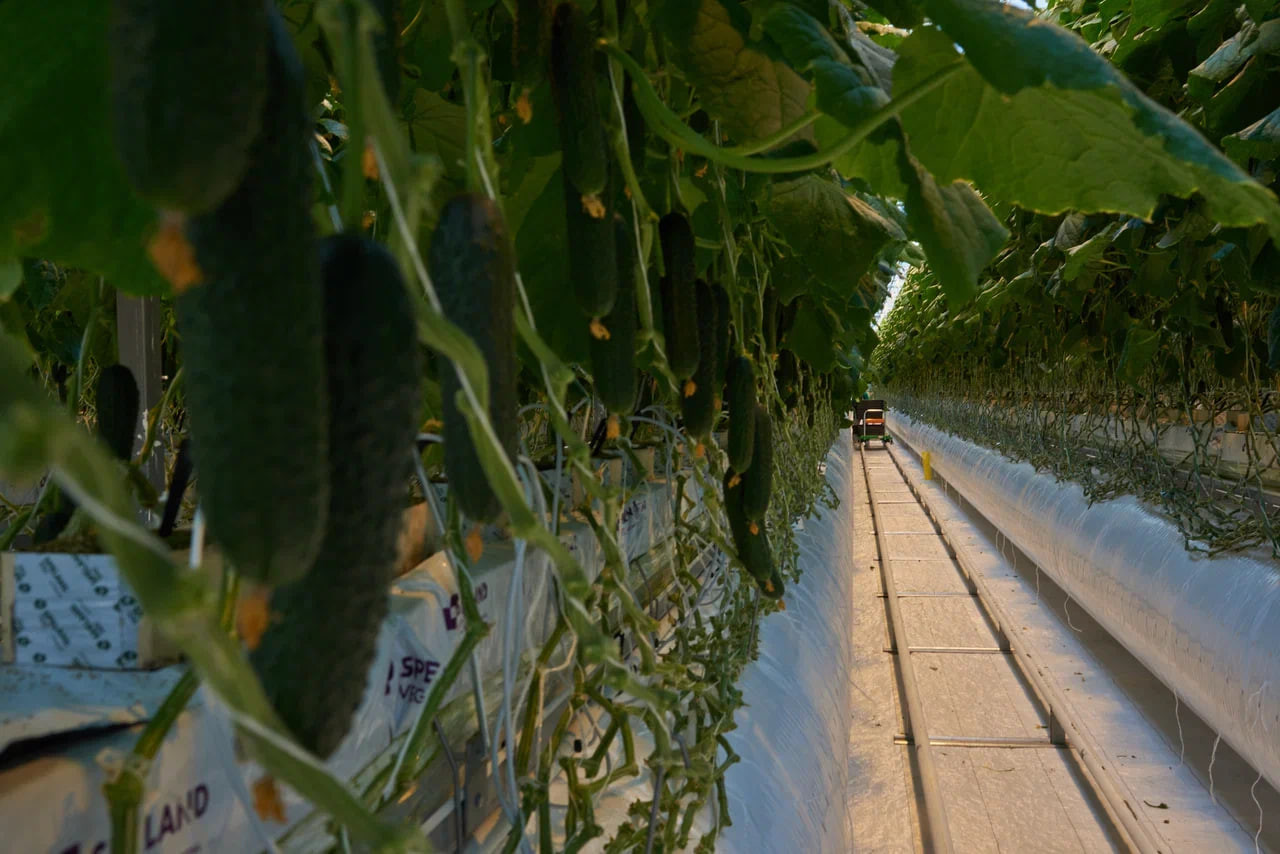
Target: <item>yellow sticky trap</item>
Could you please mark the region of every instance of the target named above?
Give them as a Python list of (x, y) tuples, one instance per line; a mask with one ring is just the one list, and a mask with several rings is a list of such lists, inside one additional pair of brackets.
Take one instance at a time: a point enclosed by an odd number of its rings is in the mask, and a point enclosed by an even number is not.
[(691, 379), (685, 381), (682, 391), (683, 397), (687, 398), (691, 397), (696, 393), (697, 387), (696, 383)]
[(236, 628), (238, 636), (242, 639), (246, 647), (251, 651), (256, 649), (272, 620), (270, 609), (270, 588), (254, 585), (242, 594), (237, 604), (236, 619)]
[(606, 434), (606, 439), (610, 440), (617, 439), (620, 435), (620, 425), (618, 415), (611, 415), (607, 421)]
[(597, 340), (610, 340), (611, 336), (610, 332), (598, 318), (593, 318), (590, 322), (590, 334)]
[(185, 234), (185, 217), (180, 213), (167, 211), (162, 213), (159, 227), (147, 243), (147, 252), (154, 266), (173, 287), (176, 293), (181, 294), (192, 286), (201, 283), (204, 277), (195, 257), (195, 252)]
[(465, 546), (466, 552), (471, 563), (477, 562), (483, 554), (484, 544), (482, 530), (482, 526), (476, 524), (470, 530), (465, 540)]
[(582, 208), (592, 219), (603, 219), (606, 213), (606, 209), (603, 203), (598, 196), (592, 195), (585, 195), (581, 197)]
[(515, 108), (517, 115), (523, 124), (529, 124), (533, 117), (533, 110), (530, 98), (530, 91), (526, 89), (522, 91), (515, 104)]
[(925, 480), (932, 480), (932, 474), (931, 455), (929, 451), (922, 452), (922, 464)]
[(283, 802), (277, 785), (271, 776), (267, 775), (254, 782), (252, 792), (254, 809), (261, 820), (283, 824), (287, 821)]

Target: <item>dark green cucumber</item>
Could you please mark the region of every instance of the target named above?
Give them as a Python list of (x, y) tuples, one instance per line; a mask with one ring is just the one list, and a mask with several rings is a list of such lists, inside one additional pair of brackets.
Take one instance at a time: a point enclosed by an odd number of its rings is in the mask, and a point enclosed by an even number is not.
[(705, 437), (710, 433), (715, 417), (715, 399), (719, 391), (715, 381), (717, 371), (716, 332), (718, 307), (712, 289), (705, 281), (699, 280), (695, 286), (697, 306), (696, 318), (699, 344), (699, 358), (697, 367), (691, 379), (692, 387), (681, 390), (681, 409), (685, 427), (690, 436)]
[(712, 288), (715, 299), (716, 307), (715, 349), (716, 359), (716, 370), (715, 383), (718, 396), (726, 383), (726, 375), (730, 357), (730, 327), (732, 311), (728, 295), (725, 289), (716, 283)]
[(563, 2), (556, 8), (552, 24), (551, 49), (551, 83), (558, 114), (564, 169), (570, 183), (582, 196), (597, 196), (605, 191), (609, 170), (608, 144), (596, 86), (594, 37), (587, 15), (573, 2)]
[(782, 350), (779, 354), (775, 370), (775, 378), (779, 394), (785, 399), (792, 397), (796, 390), (798, 379), (798, 367), (794, 354), (789, 350)]
[(694, 233), (687, 217), (677, 211), (663, 215), (658, 225), (666, 273), (661, 283), (664, 333), (667, 359), (673, 373), (682, 380), (692, 377), (698, 365), (700, 350), (698, 343), (695, 244)]
[(636, 372), (634, 364), (637, 317), (635, 294), (636, 257), (631, 229), (624, 217), (615, 215), (615, 233), (618, 291), (613, 308), (601, 321), (608, 334), (608, 338), (599, 338), (593, 335), (589, 339), (592, 373), (596, 392), (610, 413), (626, 415), (633, 413), (636, 391)]
[(778, 314), (779, 308), (777, 303), (776, 292), (771, 288), (764, 289), (762, 310), (763, 316), (763, 329), (766, 351), (770, 354), (778, 353)]
[(312, 565), (323, 534), (329, 497), (322, 287), (319, 280), (311, 210), (313, 165), (309, 150), (312, 123), (305, 106), (303, 69), (282, 19), (272, 11), (268, 90), (260, 133), (250, 155), (250, 165), (238, 189), (212, 212), (192, 218), (185, 229), (204, 279), (176, 296), (175, 305), (185, 364), (185, 393), (202, 505), (211, 533), (237, 571), (262, 583), (281, 584), (301, 578)]
[(772, 422), (765, 408), (757, 405), (755, 412), (754, 444), (751, 464), (742, 475), (743, 487), (743, 510), (748, 519), (762, 523), (768, 508), (772, 486), (773, 466)]
[(513, 79), (523, 92), (529, 92), (545, 79), (548, 68), (552, 21), (551, 0), (516, 0), (512, 49)]
[(412, 471), (412, 446), (417, 426), (420, 378), (414, 312), (397, 263), (383, 246), (359, 237), (342, 235), (326, 239), (320, 249), (325, 295), (325, 351), (328, 374), (330, 441), (330, 520), (319, 555), (306, 579), (273, 591), (270, 608), (275, 618), (250, 656), (271, 701), (287, 727), (306, 749), (325, 759), (340, 745), (363, 698), (381, 624), (388, 610), (388, 588), (395, 574), (402, 509)]
[(370, 0), (378, 15), (383, 29), (374, 33), (372, 40), (374, 52), (381, 80), (388, 99), (393, 106), (397, 103), (400, 90), (400, 34), (402, 27), (400, 12), (400, 0)]
[(190, 213), (206, 212), (221, 203), (235, 190), (249, 166), (251, 149), (261, 127), (268, 84), (269, 3), (259, 0), (112, 0), (109, 37), (110, 87), (114, 142), (125, 172), (138, 194), (159, 207)]
[(623, 118), (626, 124), (626, 138), (630, 157), (633, 168), (637, 175), (643, 174), (646, 161), (646, 127), (643, 115), (640, 111), (634, 97), (632, 79), (628, 76), (624, 84), (622, 100), (623, 104)]
[[(100, 373), (95, 392), (95, 407), (97, 415), (97, 434), (116, 458), (127, 462), (131, 456), (138, 422), (139, 392), (131, 371), (121, 363), (104, 368)], [(33, 532), (33, 544), (40, 545), (56, 539), (65, 529), (77, 508), (76, 502), (52, 484), (48, 505), (50, 509), (43, 516)]]
[(138, 425), (139, 401), (139, 391), (132, 372), (124, 364), (116, 364), (104, 368), (99, 375), (96, 391), (97, 432), (116, 458), (127, 461), (131, 458)]
[[(618, 268), (615, 227), (612, 210), (605, 206), (605, 217), (596, 217), (584, 203), (582, 197), (576, 192), (568, 175), (564, 173), (564, 196), (566, 215), (566, 239), (569, 256), (568, 267), (575, 299), (579, 307), (588, 317), (601, 318), (611, 310), (617, 298), (618, 288)], [(609, 194), (603, 194), (595, 200), (595, 204), (606, 205), (611, 201)]]
[(730, 466), (737, 472), (745, 472), (751, 465), (754, 447), (756, 398), (754, 366), (748, 357), (740, 355), (732, 359), (727, 372), (727, 393), (726, 397), (729, 413), (727, 449)]
[[(517, 379), (519, 369), (516, 360), (514, 310), (516, 294), (511, 238), (498, 207), (482, 194), (462, 194), (451, 199), (443, 209), (430, 246), (429, 269), (446, 316), (477, 344), (488, 367), (489, 391), (488, 407), (491, 424), (505, 453), (514, 461), (517, 444)], [(452, 363), (441, 364), (441, 379), (445, 467), (451, 490), (464, 514), (475, 522), (493, 521), (502, 509), (482, 467), (465, 418), (455, 400), (462, 389)]]
[(723, 483), (726, 515), (739, 559), (748, 573), (760, 583), (770, 578), (773, 571), (773, 556), (764, 527), (749, 520), (744, 511), (745, 486), (742, 479), (730, 470), (725, 476)]

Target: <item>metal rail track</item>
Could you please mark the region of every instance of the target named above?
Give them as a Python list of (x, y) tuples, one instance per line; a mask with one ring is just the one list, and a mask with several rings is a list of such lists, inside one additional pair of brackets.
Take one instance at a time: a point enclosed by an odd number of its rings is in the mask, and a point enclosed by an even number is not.
[[(911, 490), (913, 501), (886, 501), (876, 498), (864, 445), (859, 452), (875, 529), (883, 587), (888, 613), (892, 646), (885, 649), (893, 655), (901, 680), (906, 731), (895, 738), (896, 743), (909, 745), (914, 753), (927, 826), (926, 851), (954, 852), (947, 815), (946, 798), (932, 754), (933, 747), (972, 748), (1064, 749), (1070, 752), (1093, 790), (1116, 833), (1130, 850), (1147, 854), (1167, 851), (1154, 827), (1140, 814), (1133, 796), (1111, 770), (1111, 762), (1082, 725), (1058, 685), (1032, 663), (1035, 659), (1004, 627), (1010, 624), (1002, 606), (990, 594), (984, 579), (950, 543), (926, 497), (907, 476), (897, 456), (886, 449), (904, 486)], [(1047, 725), (1047, 737), (993, 737), (980, 734), (938, 734), (930, 731), (912, 656), (923, 653), (951, 655), (991, 654), (1011, 657), (1038, 699)], [(995, 647), (939, 647), (911, 646), (899, 602), (906, 598), (971, 596), (984, 613), (998, 640)], [(912, 559), (894, 557), (893, 537), (904, 534), (933, 535), (944, 543), (952, 564), (964, 581), (968, 592), (898, 591), (893, 563)], [(881, 506), (891, 504), (911, 504), (921, 507), (932, 521), (931, 531), (889, 531), (882, 520)]]

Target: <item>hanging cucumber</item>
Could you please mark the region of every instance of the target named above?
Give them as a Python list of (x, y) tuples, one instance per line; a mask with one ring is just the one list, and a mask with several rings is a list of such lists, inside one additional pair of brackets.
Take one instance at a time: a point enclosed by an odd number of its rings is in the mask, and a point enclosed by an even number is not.
[(729, 414), (727, 449), (730, 467), (737, 472), (746, 472), (751, 465), (754, 448), (756, 397), (754, 367), (749, 357), (738, 355), (731, 360), (727, 373), (727, 394), (726, 398)]
[[(480, 193), (457, 195), (444, 206), (433, 237), (429, 255), (430, 272), (446, 316), (478, 345), (488, 368), (489, 396), (487, 403), (492, 427), (505, 453), (514, 461), (517, 444), (517, 376), (514, 312), (516, 293), (511, 241), (499, 208)], [(473, 521), (486, 522), (496, 519), (501, 507), (482, 467), (465, 418), (455, 400), (462, 389), (452, 364), (441, 364), (441, 386), (445, 467), (451, 490), (463, 512)]]
[[(132, 373), (125, 365), (115, 364), (101, 370), (95, 390), (95, 409), (97, 416), (96, 432), (116, 459), (126, 462), (131, 458), (138, 420), (139, 405), (139, 392)], [(63, 532), (77, 508), (76, 502), (55, 486), (51, 486), (50, 509), (41, 519), (33, 533), (33, 544), (39, 545), (52, 541)]]
[(697, 367), (690, 381), (682, 392), (681, 407), (685, 427), (690, 436), (705, 437), (710, 433), (715, 417), (717, 358), (716, 348), (717, 306), (711, 287), (704, 281), (698, 280), (695, 285), (697, 308), (696, 318), (699, 344), (699, 358)]
[[(578, 306), (589, 318), (598, 319), (609, 313), (617, 299), (618, 287), (618, 266), (615, 228), (612, 210), (603, 207), (610, 199), (607, 193), (595, 201), (609, 215), (598, 217), (583, 204), (568, 175), (563, 173), (569, 274), (573, 284), (573, 293)], [(592, 337), (604, 337), (598, 324), (593, 324)]]
[(556, 8), (552, 24), (551, 45), (551, 82), (558, 115), (565, 175), (580, 196), (599, 196), (605, 191), (609, 172), (608, 145), (597, 93), (594, 36), (586, 13), (573, 2), (563, 2)]
[(305, 748), (324, 759), (339, 746), (363, 697), (380, 626), (388, 610), (388, 588), (395, 574), (401, 516), (412, 471), (412, 446), (418, 421), (420, 380), (414, 312), (397, 263), (384, 246), (360, 237), (342, 235), (323, 240), (320, 251), (325, 297), (325, 353), (328, 372), (331, 486), (327, 528), (320, 553), (305, 580), (274, 590), (270, 607), (275, 618), (250, 656), (271, 701), (287, 727)]
[[(529, 109), (529, 93), (545, 79), (548, 70), (552, 16), (550, 0), (517, 0), (513, 25), (514, 31), (512, 42), (513, 79), (518, 88), (518, 97), (523, 101), (525, 110)], [(531, 113), (521, 113), (521, 119), (527, 123), (533, 117)]]
[(262, 129), (251, 151), (248, 170), (237, 190), (213, 211), (190, 219), (185, 229), (203, 278), (177, 295), (175, 305), (184, 358), (186, 406), (190, 414), (194, 456), (199, 462), (199, 490), (209, 529), (234, 567), (243, 575), (268, 584), (283, 584), (301, 578), (312, 565), (323, 534), (328, 503), (327, 418), (323, 342), (323, 294), (318, 277), (311, 206), (310, 118), (304, 104), (304, 77), (291, 38), (277, 12), (270, 15), (271, 44), (267, 98), (262, 111)]
[(732, 311), (727, 291), (717, 283), (712, 288), (716, 306), (716, 322), (715, 335), (716, 373), (715, 380), (716, 394), (720, 395), (726, 381), (727, 370), (730, 358), (730, 327)]
[(754, 412), (755, 418), (753, 451), (751, 464), (742, 475), (743, 489), (743, 512), (752, 522), (762, 522), (768, 509), (772, 485), (773, 467), (772, 422), (765, 407), (757, 406)]
[(636, 389), (636, 371), (634, 365), (636, 326), (637, 321), (635, 299), (636, 256), (633, 237), (630, 226), (623, 217), (616, 215), (614, 222), (617, 265), (618, 293), (612, 310), (601, 320), (608, 333), (607, 337), (591, 336), (589, 341), (592, 371), (596, 392), (610, 413), (622, 415), (630, 414), (634, 408)]
[(122, 364), (116, 364), (104, 368), (99, 375), (96, 391), (97, 432), (116, 458), (125, 461), (131, 458), (138, 426), (140, 395), (134, 376), (128, 367)]
[(763, 330), (766, 352), (772, 355), (778, 353), (778, 307), (776, 293), (772, 287), (766, 287), (763, 294)]
[(667, 360), (675, 376), (682, 380), (691, 378), (698, 365), (699, 355), (696, 285), (695, 238), (688, 218), (676, 211), (663, 216), (658, 224), (666, 273), (661, 282), (662, 310)]
[(739, 559), (749, 574), (759, 583), (769, 580), (774, 570), (773, 556), (766, 533), (762, 527), (748, 519), (744, 510), (745, 486), (742, 479), (731, 471), (725, 474), (723, 484), (726, 515)]
[(126, 174), (138, 195), (160, 207), (192, 214), (210, 210), (230, 196), (249, 167), (252, 147), (261, 127), (268, 86), (268, 7), (264, 0), (113, 0), (109, 28), (110, 97), (114, 143)]

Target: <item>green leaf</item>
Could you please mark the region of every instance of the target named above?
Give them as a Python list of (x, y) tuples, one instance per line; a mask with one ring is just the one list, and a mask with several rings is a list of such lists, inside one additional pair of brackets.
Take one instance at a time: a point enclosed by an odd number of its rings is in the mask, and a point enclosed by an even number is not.
[[(741, 144), (769, 136), (804, 114), (810, 89), (809, 84), (785, 63), (748, 44), (745, 33), (749, 24), (743, 11), (735, 3), (732, 11), (717, 0), (667, 0), (657, 20), (670, 45), (677, 63), (697, 90), (699, 102), (708, 115), (717, 120), (735, 143)], [(798, 135), (807, 138), (807, 131)]]
[(24, 277), (22, 263), (16, 259), (0, 260), (0, 302), (8, 301), (21, 285)]
[(849, 195), (830, 181), (814, 175), (809, 175), (776, 183), (766, 207), (766, 216), (794, 251), (820, 280), (843, 294), (852, 292), (879, 252), (890, 239), (905, 239), (901, 230), (860, 199)]
[[(907, 190), (898, 161), (901, 142), (896, 136), (876, 133), (849, 152), (833, 161), (833, 166), (846, 179), (858, 178), (866, 181), (872, 191), (882, 196), (900, 199), (906, 199)], [(844, 125), (833, 118), (823, 117), (816, 122), (814, 128), (819, 147), (825, 149), (835, 144), (847, 135), (848, 131)]]
[(1266, 160), (1280, 158), (1280, 109), (1277, 109), (1242, 130), (1223, 138), (1223, 146), (1229, 155), (1242, 164), (1249, 159)]
[(1009, 234), (970, 185), (959, 180), (943, 187), (909, 154), (903, 151), (899, 161), (903, 178), (909, 187), (905, 199), (912, 235), (924, 248), (931, 268), (941, 282), (949, 304), (954, 308), (977, 295), (979, 275), (1008, 239)]
[(557, 356), (568, 362), (585, 363), (589, 357), (587, 323), (574, 306), (566, 304), (567, 284), (567, 238), (564, 208), (563, 181), (558, 171), (545, 182), (542, 191), (527, 209), (516, 237), (516, 248), (521, 275), (530, 301), (538, 331)]
[[(1253, 181), (1193, 129), (1149, 99), (1076, 36), (1014, 8), (980, 0), (930, 0), (928, 10), (964, 48), (969, 65), (901, 115), (914, 155), (943, 183), (965, 178), (993, 197), (1038, 211), (1055, 214), (1069, 209), (1124, 213), (1149, 219), (1162, 193), (1186, 198), (1199, 191), (1213, 219), (1228, 225), (1265, 224), (1280, 237), (1280, 205), (1270, 191)], [(894, 75), (895, 92), (903, 92), (957, 58), (951, 39), (934, 29), (920, 28), (903, 44)]]
[(448, 175), (459, 175), (465, 170), (466, 134), (466, 107), (445, 100), (437, 94), (418, 88), (414, 93), (412, 104), (407, 113), (410, 138), (415, 152), (434, 154), (441, 158)]
[(792, 351), (798, 359), (809, 364), (821, 374), (835, 366), (837, 353), (833, 340), (839, 330), (830, 316), (811, 300), (803, 299), (798, 307), (794, 321), (783, 342), (786, 348)]
[(55, 15), (37, 3), (0, 3), (0, 32), (5, 33), (6, 47), (0, 54), (0, 76), (15, 83), (0, 104), (0, 163), (5, 164), (0, 184), (0, 259), (34, 256), (104, 274), (116, 288), (134, 294), (161, 294), (169, 289), (145, 253), (145, 237), (155, 218), (151, 208), (134, 196), (114, 152), (110, 122), (107, 56), (107, 17), (110, 5), (96, 0), (66, 0)]
[(812, 67), (816, 89), (817, 108), (848, 127), (853, 127), (890, 101), (888, 95), (878, 86), (868, 85), (852, 67), (830, 59), (818, 59)]
[(1113, 231), (1109, 228), (1066, 250), (1066, 258), (1061, 269), (1062, 278), (1069, 283), (1079, 277), (1092, 262), (1100, 258), (1107, 248), (1111, 245)]
[(1136, 386), (1143, 373), (1151, 363), (1159, 347), (1161, 334), (1156, 330), (1146, 329), (1135, 326), (1129, 329), (1126, 335), (1117, 369), (1118, 377)]

